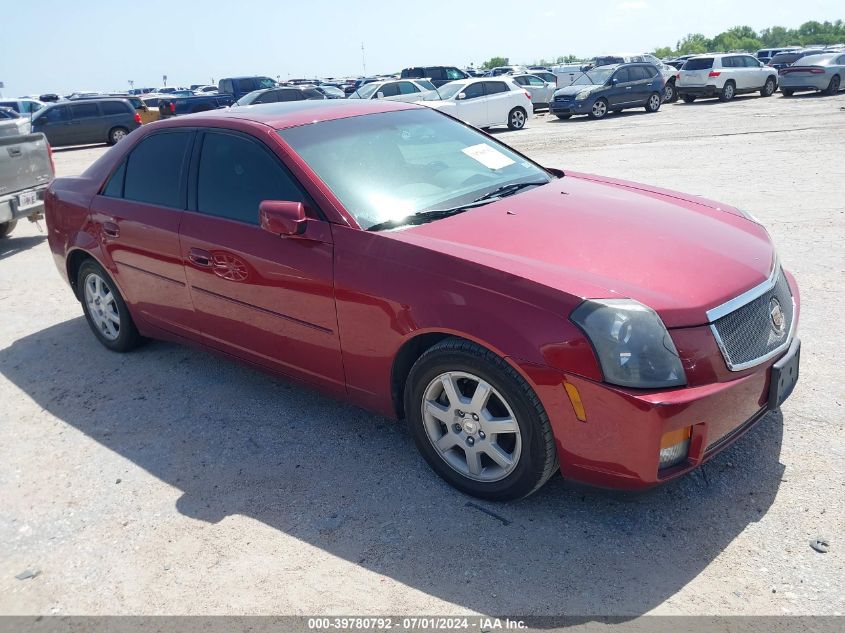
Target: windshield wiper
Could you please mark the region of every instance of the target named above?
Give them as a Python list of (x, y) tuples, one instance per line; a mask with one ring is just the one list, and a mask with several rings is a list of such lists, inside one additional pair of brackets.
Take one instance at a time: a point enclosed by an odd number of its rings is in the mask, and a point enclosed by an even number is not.
[(545, 180), (543, 181), (533, 181), (514, 183), (501, 186), (475, 199), (475, 202), (494, 199), (512, 195), (524, 188), (531, 186), (539, 186), (547, 184), (549, 181)]
[(413, 214), (404, 218), (389, 220), (373, 225), (366, 229), (368, 231), (378, 231), (405, 225), (416, 225), (458, 214), (473, 208), (485, 205), (494, 201), (494, 199), (479, 199), (467, 204), (457, 206), (445, 209), (437, 209), (422, 211)]

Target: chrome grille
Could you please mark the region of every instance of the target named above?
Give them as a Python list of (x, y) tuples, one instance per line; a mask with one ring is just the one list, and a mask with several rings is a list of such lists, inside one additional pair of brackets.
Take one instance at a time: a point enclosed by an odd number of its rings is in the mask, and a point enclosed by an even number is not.
[[(777, 276), (761, 287), (762, 293), (744, 304), (712, 321), (711, 325), (729, 369), (738, 371), (765, 361), (787, 347), (791, 338), (794, 319), (794, 307), (793, 298), (785, 275), (778, 265)], [(773, 323), (773, 310), (778, 303), (782, 312), (783, 324), (781, 331)]]

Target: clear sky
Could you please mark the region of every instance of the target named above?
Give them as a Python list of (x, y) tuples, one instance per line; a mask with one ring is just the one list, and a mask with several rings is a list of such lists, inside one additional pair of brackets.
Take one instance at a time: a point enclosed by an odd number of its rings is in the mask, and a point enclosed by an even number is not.
[(672, 45), (689, 32), (700, 32), (710, 37), (734, 25), (748, 25), (757, 30), (776, 25), (795, 28), (804, 21), (845, 19), (845, 2), (822, 0), (595, 0), (590, 2), (493, 0), (307, 0), (294, 2), (282, 0), (63, 0), (21, 1), (5, 0), (0, 27), (0, 81), (5, 82), (4, 97), (51, 92), (67, 94), (75, 90), (126, 90), (131, 78), (137, 87), (162, 85), (162, 75), (168, 74), (168, 85), (186, 85), (234, 75), (258, 74), (281, 78), (359, 75), (363, 73), (361, 46), (364, 42), (367, 74), (395, 72), (406, 66), (427, 64), (478, 65), (493, 56), (504, 56), (519, 64), (570, 54), (586, 57), (608, 52), (645, 52), (659, 46)]

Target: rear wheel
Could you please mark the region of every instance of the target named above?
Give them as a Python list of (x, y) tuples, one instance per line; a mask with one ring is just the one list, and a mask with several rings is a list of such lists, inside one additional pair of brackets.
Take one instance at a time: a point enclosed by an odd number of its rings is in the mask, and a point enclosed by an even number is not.
[(603, 98), (599, 98), (593, 105), (589, 113), (589, 116), (594, 119), (600, 119), (605, 117), (608, 112), (608, 102)]
[(516, 107), (509, 112), (508, 119), (508, 125), (509, 129), (514, 130), (522, 129), (525, 125), (527, 117), (526, 112), (522, 107)]
[(113, 145), (124, 139), (128, 135), (129, 131), (123, 127), (116, 127), (111, 129), (108, 135), (108, 144)]
[(539, 489), (558, 467), (555, 444), (546, 412), (530, 385), (502, 358), (469, 341), (450, 337), (424, 353), (413, 366), (405, 388), (405, 407), (411, 434), (421, 454), (439, 476), (464, 493), (490, 500), (503, 501), (524, 497)]
[(726, 102), (732, 100), (734, 97), (736, 88), (734, 82), (729, 80), (725, 84), (719, 96), (719, 100)]
[(696, 96), (686, 94), (682, 96), (683, 101), (688, 104), (694, 103), (696, 99)]
[(763, 87), (760, 91), (761, 97), (768, 97), (772, 95), (776, 90), (776, 86), (774, 78), (769, 77)]
[(662, 98), (659, 93), (655, 92), (650, 95), (646, 103), (645, 108), (646, 112), (653, 113), (657, 112), (660, 108), (662, 102)]
[(783, 95), (787, 97), (791, 97), (794, 93), (794, 91), (790, 89), (787, 89), (781, 88), (781, 91)]
[(116, 285), (106, 271), (92, 259), (88, 259), (80, 267), (77, 279), (77, 284), (86, 320), (99, 341), (110, 350), (118, 352), (127, 352), (138, 346), (143, 340), (138, 332), (127, 307)]
[(7, 237), (17, 225), (17, 220), (11, 220), (0, 224), (0, 239)]
[(840, 83), (841, 81), (839, 76), (835, 75), (831, 80), (827, 88), (824, 93), (828, 95), (833, 95), (837, 94), (840, 88)]

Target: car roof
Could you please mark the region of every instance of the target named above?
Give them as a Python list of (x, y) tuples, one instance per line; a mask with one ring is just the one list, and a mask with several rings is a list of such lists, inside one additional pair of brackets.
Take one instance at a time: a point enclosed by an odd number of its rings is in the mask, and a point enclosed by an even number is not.
[(173, 118), (162, 122), (166, 126), (196, 125), (198, 120), (209, 119), (218, 121), (229, 118), (262, 124), (277, 129), (281, 129), (319, 122), (393, 111), (426, 108), (413, 104), (379, 100), (326, 100), (304, 101), (251, 105), (215, 110)]

